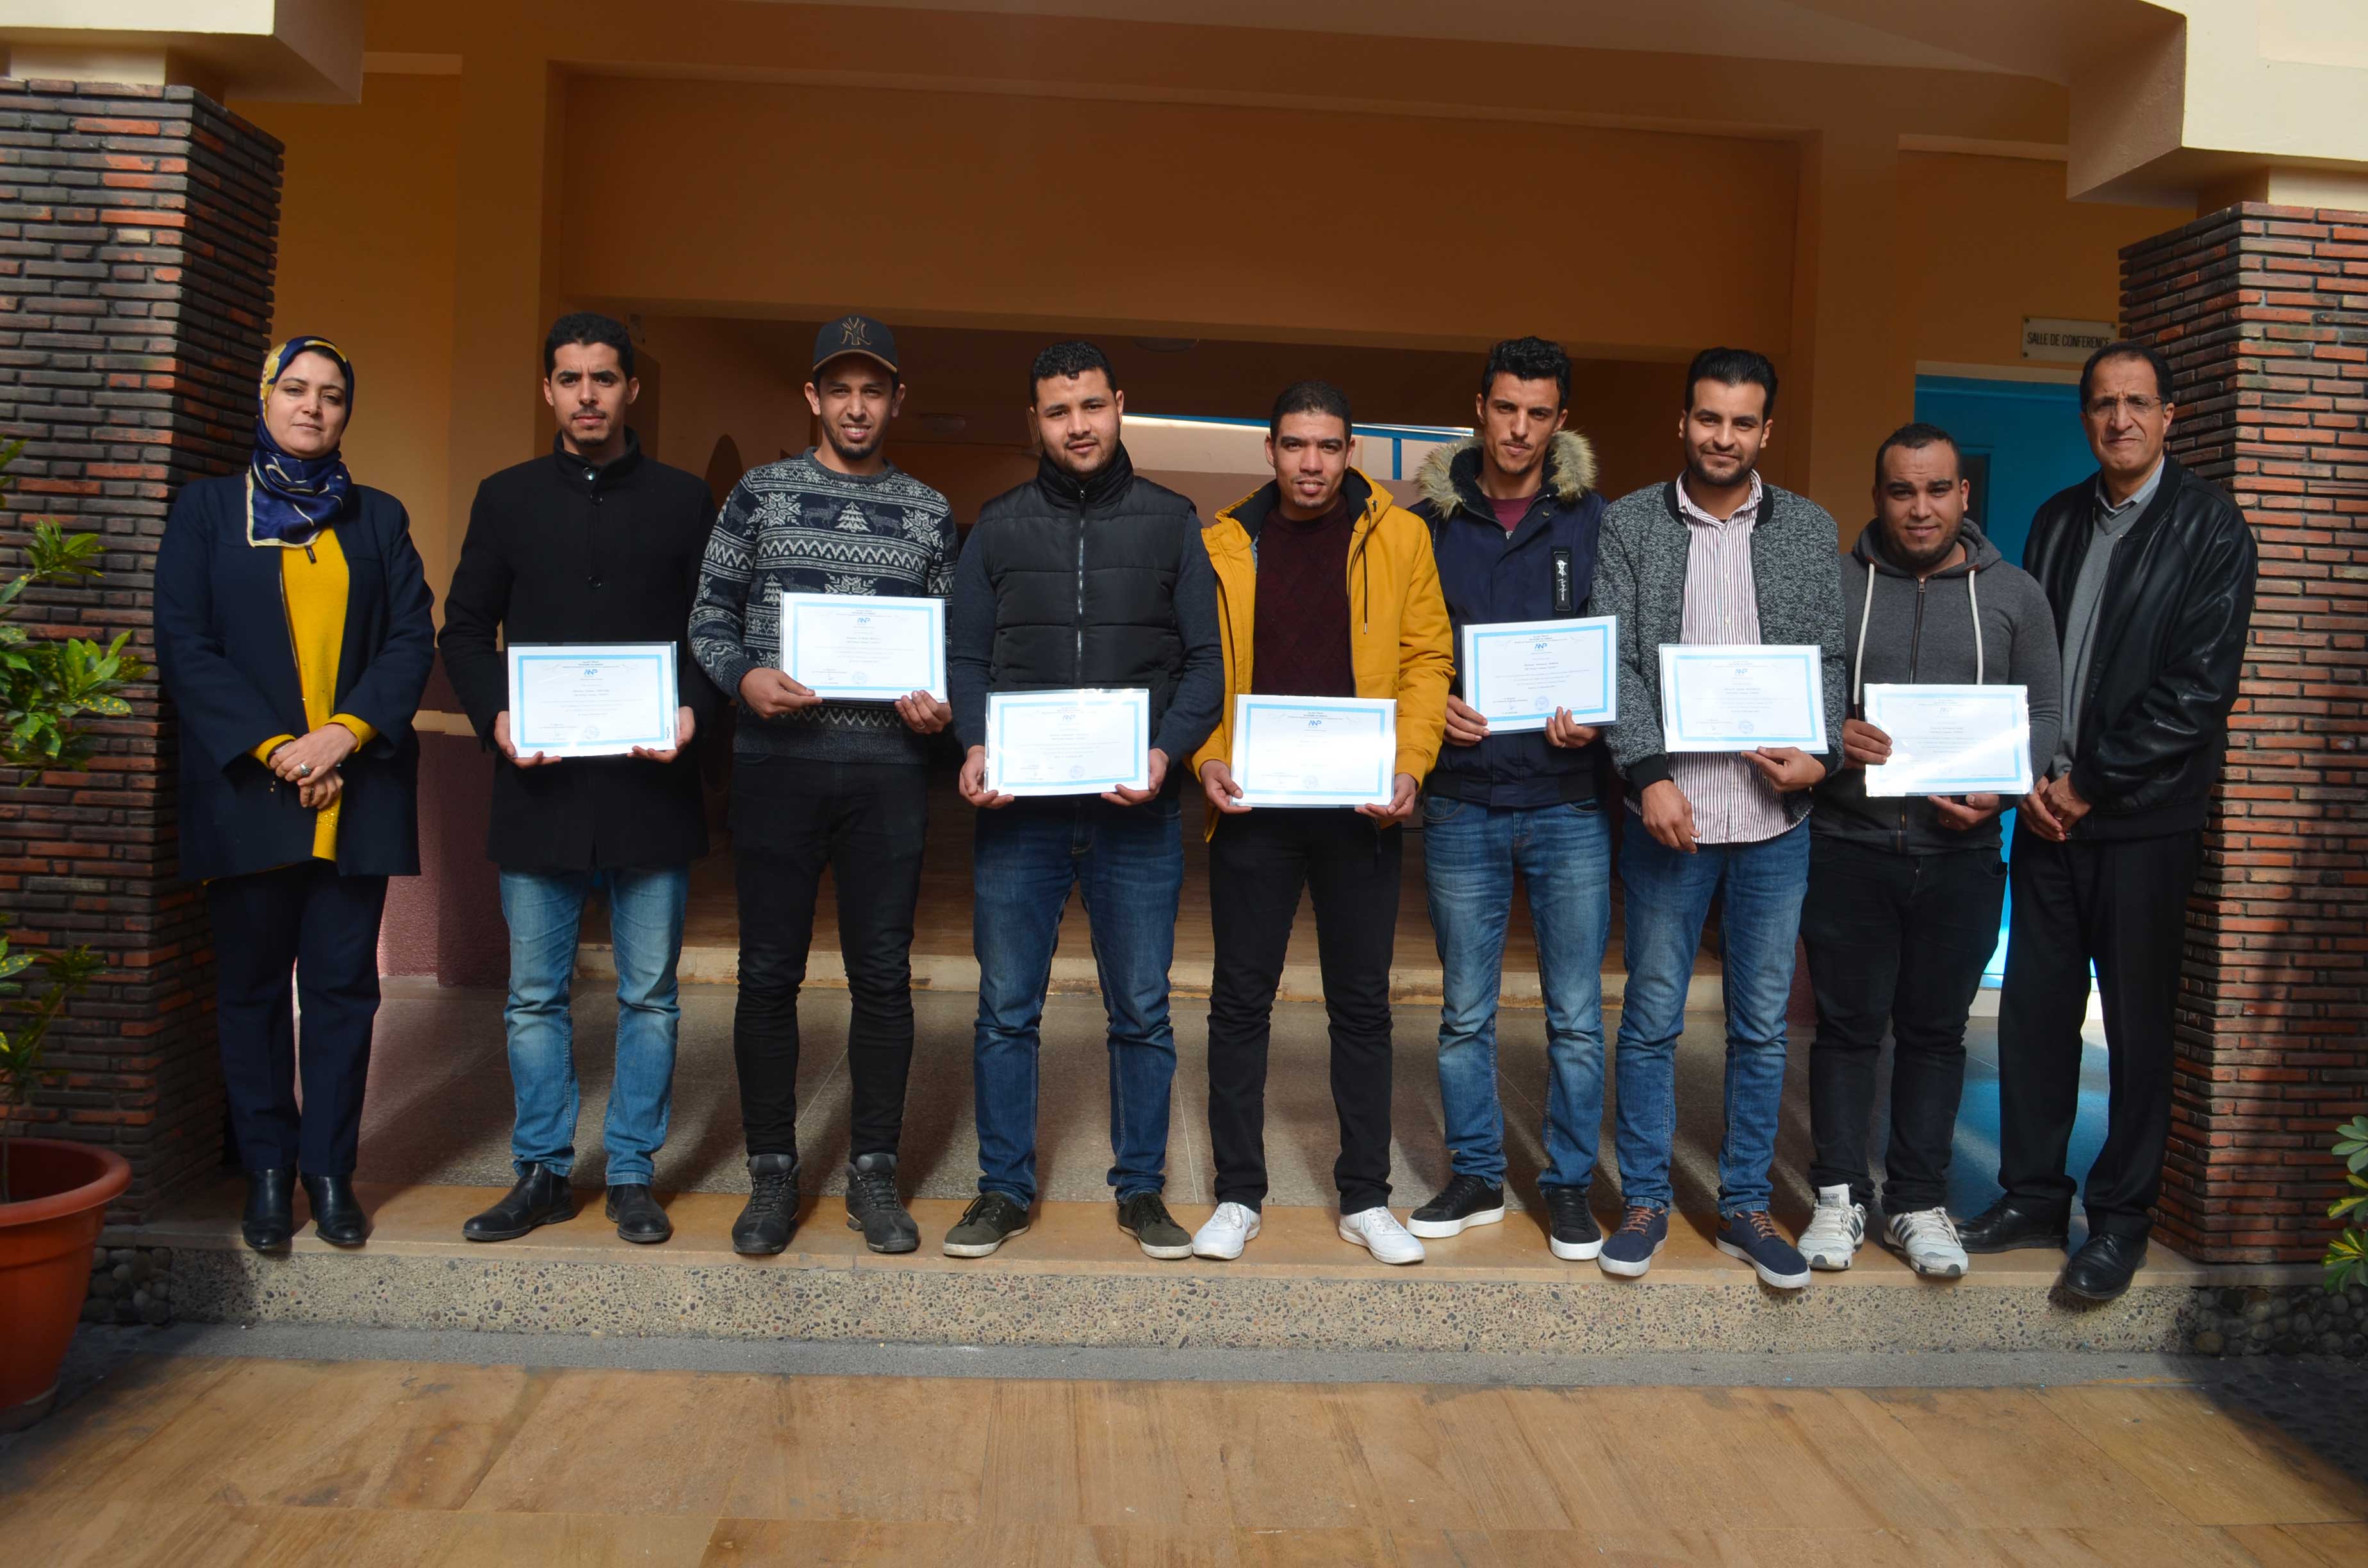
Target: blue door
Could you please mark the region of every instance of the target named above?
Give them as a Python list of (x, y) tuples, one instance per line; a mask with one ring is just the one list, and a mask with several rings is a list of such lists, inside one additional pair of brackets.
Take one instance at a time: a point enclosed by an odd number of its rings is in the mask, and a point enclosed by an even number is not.
[[(2032, 519), (2041, 502), (2095, 472), (2095, 464), (2079, 423), (2076, 385), (1920, 375), (1917, 381), (1916, 418), (1948, 430), (1958, 445), (1974, 484), (1973, 517), (2009, 561), (2021, 565)], [(2001, 982), (2006, 949), (2005, 915), (1985, 984), (1994, 987)], [(2004, 825), (2010, 843), (2013, 813), (2009, 812)]]

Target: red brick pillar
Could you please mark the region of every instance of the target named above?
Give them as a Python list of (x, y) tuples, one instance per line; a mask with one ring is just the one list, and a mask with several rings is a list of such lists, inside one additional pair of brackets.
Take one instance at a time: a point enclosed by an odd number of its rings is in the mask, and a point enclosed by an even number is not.
[[(169, 502), (181, 484), (244, 463), (271, 310), (282, 145), (190, 89), (0, 80), (0, 433), (26, 438), (0, 544), (13, 544), (40, 517), (105, 536), (104, 576), (90, 587), (45, 594), (33, 630), (107, 638), (124, 629), (153, 665), (152, 571)], [(213, 1170), (221, 1155), (222, 1094), (212, 1021), (212, 954), (199, 892), (176, 877), (176, 728), (152, 679), (131, 694), (132, 718), (107, 725), (91, 771), (0, 789), (0, 902), (28, 945), (88, 943), (106, 956), (109, 971), (55, 1029), (51, 1062), (70, 1074), (33, 1112), (34, 1131), (112, 1143), (132, 1162), (135, 1180), (112, 1218), (136, 1221), (178, 1184)]]
[(2340, 1188), (2340, 1168), (2326, 1151), (2333, 1125), (2368, 1102), (2368, 780), (2359, 753), (2368, 727), (2368, 213), (2243, 204), (2122, 251), (2123, 330), (2165, 350), (2174, 369), (2179, 413), (2170, 445), (2182, 462), (2229, 491), (2254, 528), (2261, 570), (2243, 685), (2200, 881), (2190, 905), (2169, 1164), (2158, 1209), (2167, 1239), (2211, 1261), (2305, 1261), (2324, 1252), (2327, 1203)]

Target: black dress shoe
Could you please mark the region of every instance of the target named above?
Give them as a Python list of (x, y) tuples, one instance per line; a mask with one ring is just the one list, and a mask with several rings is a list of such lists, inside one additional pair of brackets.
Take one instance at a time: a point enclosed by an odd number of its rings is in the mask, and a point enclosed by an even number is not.
[(671, 1221), (652, 1196), (650, 1187), (641, 1184), (610, 1185), (607, 1189), (606, 1215), (617, 1224), (617, 1233), (621, 1239), (637, 1244), (665, 1243), (672, 1234)]
[(296, 1173), (290, 1168), (247, 1171), (247, 1196), (242, 1220), (242, 1234), (246, 1245), (256, 1252), (271, 1252), (288, 1248), (293, 1233), (292, 1202)]
[(1959, 1239), (1966, 1253), (1995, 1253), (2029, 1248), (2047, 1247), (2061, 1250), (2068, 1244), (2068, 1210), (2036, 1206), (2010, 1197), (2002, 1197), (1981, 1214), (1959, 1225)]
[(313, 1214), (316, 1234), (324, 1241), (337, 1246), (359, 1246), (367, 1237), (368, 1220), (352, 1189), (351, 1177), (306, 1175), (300, 1176)]
[(508, 1193), (497, 1204), (463, 1222), (463, 1236), (471, 1241), (490, 1242), (515, 1239), (541, 1225), (573, 1219), (577, 1211), (568, 1176), (539, 1163), (528, 1165)]
[(2125, 1292), (2146, 1253), (2146, 1236), (2094, 1232), (2072, 1257), (2062, 1277), (2063, 1287), (2072, 1295), (2092, 1301), (2110, 1301)]

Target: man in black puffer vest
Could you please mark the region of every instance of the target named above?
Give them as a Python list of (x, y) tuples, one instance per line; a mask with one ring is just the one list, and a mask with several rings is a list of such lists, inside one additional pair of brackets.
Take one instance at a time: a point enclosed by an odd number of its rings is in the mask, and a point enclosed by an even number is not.
[[(1061, 918), (1074, 883), (1087, 910), (1108, 1019), (1115, 1187), (1120, 1224), (1156, 1259), (1188, 1257), (1190, 1237), (1167, 1212), (1161, 1196), (1175, 1053), (1167, 988), (1183, 869), (1176, 777), (1215, 724), (1224, 687), (1214, 578), (1190, 501), (1134, 473), (1118, 434), (1124, 403), (1106, 358), (1093, 345), (1072, 341), (1044, 350), (1030, 368), (1030, 403), (1044, 450), (1036, 479), (986, 503), (962, 552), (949, 606), (950, 680), (956, 731), (967, 748), (961, 792), (980, 810), (974, 848), (974, 946), (982, 974), (973, 1059), (981, 1193), (942, 1244), (948, 1256), (985, 1256), (1026, 1230), (1034, 1196), (1039, 1029)], [(1132, 687), (1149, 692), (1149, 789), (1019, 801), (985, 790), (985, 714), (990, 692)]]
[(2174, 413), (2169, 366), (2152, 346), (2117, 341), (2090, 357), (2080, 381), (2082, 417), (2100, 472), (2042, 504), (2025, 548), (2025, 566), (2047, 595), (2062, 641), (2063, 717), (2048, 776), (2021, 802), (2011, 854), (2009, 955), (1998, 1020), (2001, 1199), (1961, 1229), (1968, 1253), (2065, 1245), (2075, 1186), (2065, 1166), (2080, 1096), (2082, 1031), (2093, 961), (2108, 1049), (2107, 1136), (2084, 1184), (2089, 1238), (2066, 1266), (2062, 1283), (2074, 1295), (2099, 1301), (2122, 1295), (2144, 1257), (2171, 1119), (2174, 1027), (2188, 898), (2201, 866), (2203, 834), (2244, 665), (2258, 561), (2247, 520), (2222, 490), (2192, 473), (2164, 450)]

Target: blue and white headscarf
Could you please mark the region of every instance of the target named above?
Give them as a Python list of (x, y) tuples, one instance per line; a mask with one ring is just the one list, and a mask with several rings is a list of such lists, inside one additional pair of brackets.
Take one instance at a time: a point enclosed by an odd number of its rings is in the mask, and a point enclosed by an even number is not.
[(352, 481), (337, 448), (316, 458), (300, 458), (287, 452), (271, 436), (264, 414), (270, 393), (289, 365), (302, 353), (320, 353), (334, 361), (343, 373), (348, 414), (352, 403), (355, 379), (352, 365), (336, 346), (318, 336), (298, 335), (280, 345), (268, 358), (259, 388), (254, 447), (247, 482), (247, 535), (250, 545), (302, 546), (336, 519), (346, 505)]

